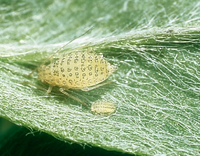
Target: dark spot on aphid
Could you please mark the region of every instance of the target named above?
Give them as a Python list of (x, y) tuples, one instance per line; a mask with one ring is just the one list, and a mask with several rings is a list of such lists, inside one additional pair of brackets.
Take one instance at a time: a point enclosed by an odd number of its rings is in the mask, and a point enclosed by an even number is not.
[(95, 56), (95, 62), (98, 62), (98, 56)]
[(89, 72), (90, 77), (92, 74), (92, 72)]
[(86, 68), (84, 67), (81, 68), (82, 72), (84, 72)]
[(81, 59), (81, 63), (84, 63), (85, 61), (85, 59)]
[(99, 73), (102, 75), (103, 75), (103, 72)]
[(67, 84), (66, 83), (66, 81), (63, 81), (63, 85)]
[(67, 61), (67, 65), (70, 65), (71, 59), (68, 59)]
[(61, 72), (64, 72), (64, 68), (62, 66), (61, 68)]
[(58, 70), (54, 70), (53, 73), (54, 76), (59, 76), (59, 74)]
[(101, 67), (100, 70), (103, 71), (104, 69), (104, 67)]
[(78, 67), (74, 67), (74, 70), (77, 71), (78, 69)]
[(57, 67), (59, 65), (59, 61), (58, 59), (55, 63)]
[(67, 70), (69, 73), (72, 69), (73, 68), (67, 68)]
[(85, 54), (82, 54), (82, 59), (85, 59)]
[(102, 64), (106, 63), (105, 62), (103, 59), (99, 62)]
[(68, 57), (70, 60), (72, 58), (72, 54), (69, 54)]
[(92, 82), (91, 78), (90, 80), (89, 78), (88, 83), (91, 84)]
[(69, 76), (72, 77), (72, 73), (69, 73)]
[(92, 66), (90, 64), (88, 67), (89, 72), (90, 71), (92, 70)]
[(73, 81), (71, 80), (69, 80), (69, 82), (72, 86)]
[(98, 67), (99, 66), (95, 65), (95, 72), (98, 72)]
[(61, 75), (64, 77), (65, 77), (65, 74)]
[(85, 73), (82, 74), (83, 78), (87, 75)]
[(96, 72), (95, 76), (98, 77), (98, 74)]
[(75, 58), (74, 63), (77, 63), (78, 61), (78, 59), (76, 59)]
[(93, 59), (92, 60), (92, 56), (89, 56), (88, 58), (88, 62), (91, 63)]
[(77, 72), (75, 72), (76, 78), (79, 78), (79, 73)]
[(78, 55), (75, 55), (75, 59), (78, 59)]

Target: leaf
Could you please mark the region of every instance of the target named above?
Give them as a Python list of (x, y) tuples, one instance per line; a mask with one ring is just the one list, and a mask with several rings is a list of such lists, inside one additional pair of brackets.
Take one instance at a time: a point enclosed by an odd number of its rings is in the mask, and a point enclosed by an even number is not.
[[(1, 26), (2, 30), (0, 58), (0, 100), (0, 116), (9, 120), (16, 124), (47, 133), (60, 139), (100, 147), (106, 149), (141, 155), (145, 154), (152, 155), (198, 155), (200, 151), (199, 97), (200, 92), (199, 73), (199, 60), (200, 56), (199, 47), (200, 40), (199, 35), (199, 7), (200, 3), (195, 1), (191, 2), (167, 1), (169, 3), (153, 1), (149, 2), (127, 1), (107, 1), (103, 3), (99, 1), (82, 1), (74, 2), (50, 1), (46, 3), (38, 1), (31, 3), (20, 1), (15, 4), (13, 9), (9, 4), (1, 4), (3, 8), (14, 15), (6, 14), (6, 10), (2, 13), (6, 19)], [(95, 115), (75, 101), (58, 92), (56, 87), (53, 93), (49, 96), (37, 88), (23, 84), (24, 80), (47, 89), (48, 86), (38, 81), (36, 73), (31, 79), (24, 76), (29, 73), (56, 50), (70, 40), (86, 31), (93, 24), (93, 29), (83, 37), (79, 38), (67, 47), (68, 50), (76, 48), (88, 43), (96, 53), (103, 53), (104, 57), (110, 62), (117, 65), (119, 69), (108, 79), (116, 83), (104, 86), (88, 92), (78, 91), (69, 92), (73, 95), (88, 102), (88, 104), (99, 99), (111, 100), (117, 104), (117, 112), (107, 117)]]

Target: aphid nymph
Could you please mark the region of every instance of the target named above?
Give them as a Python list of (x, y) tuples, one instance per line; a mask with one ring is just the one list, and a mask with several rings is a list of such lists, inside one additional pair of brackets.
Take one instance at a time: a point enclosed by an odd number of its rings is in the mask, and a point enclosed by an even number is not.
[(91, 106), (91, 112), (94, 112), (92, 113), (102, 115), (104, 116), (109, 115), (115, 112), (116, 108), (116, 106), (113, 102), (102, 100), (98, 100), (94, 102), (93, 102)]
[[(98, 54), (89, 52), (86, 50), (84, 51), (79, 51), (77, 52), (73, 51), (69, 53), (65, 53), (60, 56), (54, 61), (47, 65), (44, 64), (48, 61), (43, 63), (37, 68), (38, 72), (38, 78), (41, 82), (49, 84), (49, 89), (48, 87), (47, 93), (50, 93), (53, 87), (55, 86), (59, 87), (59, 91), (68, 96), (76, 100), (86, 106), (88, 106), (86, 104), (79, 99), (73, 96), (66, 92), (66, 90), (73, 89), (77, 89), (85, 91), (91, 90), (108, 83), (101, 83), (104, 81), (116, 70), (116, 67), (112, 65), (106, 60), (105, 60), (103, 56)], [(73, 40), (69, 42), (70, 44)], [(62, 48), (66, 46), (65, 44)], [(34, 71), (30, 74), (31, 75)], [(57, 52), (60, 50), (56, 51)]]

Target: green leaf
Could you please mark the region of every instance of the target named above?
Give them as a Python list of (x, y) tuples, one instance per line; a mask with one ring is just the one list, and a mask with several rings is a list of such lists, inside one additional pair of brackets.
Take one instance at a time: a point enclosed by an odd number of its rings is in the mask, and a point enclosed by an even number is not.
[[(95, 1), (52, 1), (44, 2), (37, 0), (33, 2), (22, 0), (17, 2), (11, 1), (1, 2), (1, 9), (0, 66), (0, 116), (9, 120), (16, 124), (47, 133), (64, 141), (69, 141), (96, 146), (106, 149), (141, 155), (200, 155), (200, 126), (199, 117), (200, 111), (199, 106), (200, 96), (200, 65), (200, 32), (199, 23), (200, 3), (196, 1), (189, 2), (185, 1), (137, 1), (117, 1), (111, 0), (103, 2), (99, 0)], [(108, 117), (91, 114), (91, 110), (85, 108), (79, 103), (58, 92), (58, 88), (55, 87), (53, 92), (49, 95), (35, 87), (23, 84), (24, 80), (47, 89), (48, 86), (38, 81), (36, 72), (31, 78), (25, 77), (45, 59), (67, 42), (82, 34), (93, 25), (92, 30), (69, 45), (64, 51), (77, 48), (87, 44), (97, 53), (102, 53), (109, 62), (118, 66), (118, 70), (110, 76), (108, 81), (114, 81), (114, 83), (86, 92), (77, 90), (69, 93), (89, 103), (100, 99), (113, 101), (117, 106), (116, 112)]]

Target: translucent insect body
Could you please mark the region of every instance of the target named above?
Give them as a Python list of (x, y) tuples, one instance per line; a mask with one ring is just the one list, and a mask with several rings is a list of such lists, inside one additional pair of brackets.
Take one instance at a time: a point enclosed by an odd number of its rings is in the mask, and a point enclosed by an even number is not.
[[(72, 89), (79, 89), (85, 91), (91, 90), (103, 85), (108, 84), (106, 83), (100, 83), (102, 82), (108, 78), (116, 69), (116, 67), (111, 65), (102, 55), (97, 55), (97, 54), (93, 52), (88, 52), (87, 50), (82, 52), (80, 51), (77, 52), (73, 51), (70, 53), (65, 53), (60, 56), (54, 61), (47, 65), (44, 64), (51, 59), (53, 55), (43, 63), (37, 68), (38, 72), (38, 77), (41, 82), (50, 84), (49, 85), (49, 89), (47, 91), (49, 94), (54, 86), (58, 86), (60, 88), (59, 91), (73, 99), (81, 103), (86, 106), (88, 105), (84, 103), (84, 102), (66, 92), (65, 91), (65, 90)], [(54, 53), (54, 54), (58, 52), (64, 47), (68, 45), (66, 44)], [(73, 40), (68, 43), (69, 45)], [(30, 74), (31, 75), (35, 70)]]

